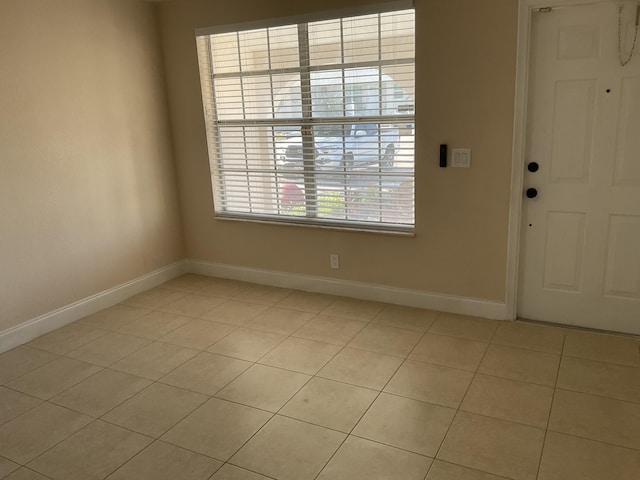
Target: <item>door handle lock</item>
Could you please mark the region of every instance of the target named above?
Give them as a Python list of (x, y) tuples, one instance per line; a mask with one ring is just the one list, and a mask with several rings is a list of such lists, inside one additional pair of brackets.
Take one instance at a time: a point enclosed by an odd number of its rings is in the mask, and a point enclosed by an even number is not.
[(532, 187), (530, 188), (528, 188), (525, 193), (526, 197), (530, 199), (537, 197), (538, 193), (537, 189)]
[(527, 166), (528, 171), (534, 173), (532, 172), (537, 172), (539, 169), (539, 164), (536, 162), (529, 162)]

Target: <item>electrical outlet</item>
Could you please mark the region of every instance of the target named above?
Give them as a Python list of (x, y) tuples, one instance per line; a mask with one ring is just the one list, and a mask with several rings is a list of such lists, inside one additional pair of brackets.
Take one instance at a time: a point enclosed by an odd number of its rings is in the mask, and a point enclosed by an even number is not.
[(339, 255), (335, 254), (331, 254), (330, 257), (330, 267), (333, 269), (339, 269)]

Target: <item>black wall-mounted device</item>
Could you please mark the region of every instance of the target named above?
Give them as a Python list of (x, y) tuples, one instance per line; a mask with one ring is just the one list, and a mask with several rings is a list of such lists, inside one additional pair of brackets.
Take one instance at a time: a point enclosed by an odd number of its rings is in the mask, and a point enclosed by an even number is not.
[(447, 166), (447, 144), (441, 144), (440, 147), (439, 165), (442, 169), (443, 168)]

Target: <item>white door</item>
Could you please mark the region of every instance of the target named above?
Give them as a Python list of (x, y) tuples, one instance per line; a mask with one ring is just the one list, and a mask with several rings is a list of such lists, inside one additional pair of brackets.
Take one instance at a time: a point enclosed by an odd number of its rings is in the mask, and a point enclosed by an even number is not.
[[(640, 334), (640, 43), (632, 60), (622, 68), (618, 55), (618, 3), (610, 1), (596, 4), (555, 8), (533, 14), (528, 89), (525, 189), (536, 188), (536, 198), (524, 198), (518, 306), (518, 317), (523, 318)], [(626, 2), (621, 33), (626, 51), (630, 49), (635, 28), (636, 2)], [(528, 170), (530, 162), (536, 162), (540, 167), (535, 173)]]

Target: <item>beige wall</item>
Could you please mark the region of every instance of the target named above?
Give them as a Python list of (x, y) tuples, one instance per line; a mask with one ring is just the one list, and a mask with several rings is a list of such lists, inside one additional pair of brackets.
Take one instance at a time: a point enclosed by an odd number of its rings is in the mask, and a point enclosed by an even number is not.
[(184, 258), (182, 237), (160, 51), (153, 4), (127, 0), (1, 0), (0, 5), (0, 331)]
[[(410, 238), (385, 235), (223, 221), (214, 219), (194, 36), (194, 28), (304, 13), (322, 8), (328, 9), (370, 3), (365, 0), (326, 0), (322, 2), (291, 2), (287, 0), (239, 0), (224, 5), (206, 0), (183, 0), (160, 4), (159, 9), (176, 158), (178, 167), (187, 254), (192, 259), (295, 273), (326, 276), (445, 294), (504, 301), (515, 76), (517, 0), (416, 0), (417, 43), (416, 76), (416, 236)], [(472, 169), (438, 169), (438, 144), (474, 149)], [(340, 253), (341, 270), (329, 269), (329, 253)]]
[[(328, 9), (371, 3), (365, 0), (327, 0), (323, 2), (293, 2), (286, 0), (240, 0), (223, 4), (206, 0), (183, 0), (159, 4), (160, 22), (177, 161), (187, 253), (189, 258), (214, 262), (387, 285), (430, 292), (504, 301), (515, 77), (517, 0), (416, 0), (417, 29), (416, 158), (416, 235), (412, 238), (308, 228), (223, 221), (214, 219), (194, 35), (194, 28), (304, 13), (322, 8)], [(472, 169), (438, 169), (438, 144), (474, 149)], [(340, 253), (341, 270), (329, 269), (328, 254)]]

